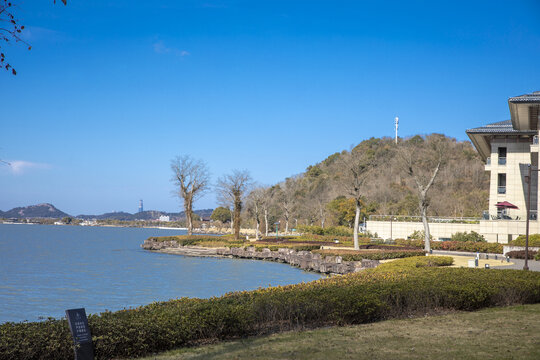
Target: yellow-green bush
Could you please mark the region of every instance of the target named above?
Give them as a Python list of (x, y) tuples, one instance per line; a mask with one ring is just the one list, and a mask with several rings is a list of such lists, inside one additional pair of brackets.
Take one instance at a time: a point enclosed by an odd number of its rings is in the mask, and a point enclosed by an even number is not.
[[(182, 299), (155, 303), (134, 309), (88, 316), (96, 358), (103, 359), (138, 356), (199, 343), (256, 335), (302, 327), (311, 327), (362, 323), (440, 309), (473, 310), (489, 306), (540, 302), (540, 273), (514, 270), (494, 270), (455, 268), (418, 267), (423, 261), (438, 262), (435, 257), (402, 259), (376, 269), (294, 285), (273, 287), (250, 291), (237, 292), (209, 299)], [(0, 325), (0, 359), (73, 359), (71, 338), (66, 320), (49, 320), (44, 322), (24, 323), (7, 323)]]
[[(529, 240), (528, 245), (534, 247), (540, 247), (540, 234), (530, 234), (529, 236)], [(525, 235), (520, 235), (514, 240), (510, 242), (510, 245), (519, 246), (525, 246), (525, 242), (526, 238)]]

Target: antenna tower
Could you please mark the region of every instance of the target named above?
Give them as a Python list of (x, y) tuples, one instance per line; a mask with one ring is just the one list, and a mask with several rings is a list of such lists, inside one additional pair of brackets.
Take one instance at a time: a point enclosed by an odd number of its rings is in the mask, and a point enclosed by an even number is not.
[(395, 144), (399, 143), (398, 142), (398, 130), (399, 118), (396, 116), (394, 120), (395, 126)]

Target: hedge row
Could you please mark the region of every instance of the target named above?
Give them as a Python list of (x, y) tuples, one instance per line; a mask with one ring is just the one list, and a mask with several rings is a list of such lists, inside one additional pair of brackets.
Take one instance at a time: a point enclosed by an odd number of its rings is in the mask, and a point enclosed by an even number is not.
[[(431, 249), (436, 250), (458, 251), (471, 252), (492, 253), (503, 254), (503, 248), (504, 244), (495, 243), (479, 242), (446, 241), (430, 241)], [(417, 247), (422, 249), (424, 246), (424, 240), (414, 240), (396, 239), (396, 244), (400, 245)]]
[(394, 259), (418, 256), (422, 256), (426, 253), (422, 250), (383, 250), (367, 251), (345, 250), (334, 249), (330, 250), (315, 250), (311, 252), (316, 253), (320, 253), (323, 257), (332, 256), (340, 256), (345, 261), (361, 261), (362, 259), (377, 260)]
[[(518, 250), (516, 251), (511, 251), (506, 253), (507, 256), (514, 259), (525, 259), (525, 250)], [(536, 251), (529, 250), (528, 253), (528, 259), (535, 259), (538, 255), (539, 253)]]
[[(424, 257), (392, 261), (376, 269), (294, 285), (231, 293), (223, 296), (209, 299), (182, 299), (156, 303), (134, 309), (89, 316), (89, 324), (92, 332), (94, 349), (98, 359), (125, 357), (135, 357), (203, 342), (209, 342), (299, 328), (362, 323), (441, 309), (472, 310), (490, 306), (540, 302), (540, 273), (511, 270), (492, 270), (460, 268), (435, 268), (417, 267), (420, 262), (437, 262), (436, 257)], [(7, 323), (0, 325), (0, 359), (73, 359), (72, 344), (66, 320), (49, 320), (44, 322), (22, 323)]]

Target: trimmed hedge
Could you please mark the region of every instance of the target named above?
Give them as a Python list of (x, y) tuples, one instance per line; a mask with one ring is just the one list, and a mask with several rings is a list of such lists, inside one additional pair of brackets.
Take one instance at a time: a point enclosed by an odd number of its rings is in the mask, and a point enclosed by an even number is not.
[[(511, 251), (506, 253), (507, 256), (514, 259), (525, 259), (525, 250), (518, 250), (516, 251)], [(535, 259), (538, 253), (537, 251), (528, 250), (528, 259)]]
[[(497, 243), (479, 242), (446, 241), (430, 241), (431, 249), (436, 250), (458, 251), (471, 252), (492, 253), (503, 254), (503, 248), (504, 244)], [(420, 248), (424, 247), (424, 240), (414, 240), (396, 239), (396, 244), (406, 246), (410, 246)]]
[(330, 250), (315, 250), (311, 253), (318, 253), (322, 255), (322, 257), (333, 256), (341, 256), (343, 261), (361, 261), (362, 259), (377, 260), (394, 259), (426, 255), (424, 251), (415, 249), (411, 250), (383, 250), (369, 251), (343, 250), (339, 250), (334, 249)]
[[(437, 257), (420, 257), (393, 261), (376, 269), (294, 285), (265, 288), (253, 291), (237, 292), (209, 299), (182, 299), (154, 303), (134, 309), (90, 315), (89, 320), (96, 357), (100, 359), (135, 357), (203, 342), (209, 342), (299, 328), (362, 323), (441, 309), (474, 310), (485, 307), (540, 302), (540, 273), (511, 270), (493, 270), (458, 268), (439, 268), (417, 267), (426, 261), (430, 263), (438, 262)], [(73, 359), (73, 354), (71, 337), (65, 320), (48, 320), (43, 322), (23, 323), (7, 323), (0, 325), (0, 359)]]
[(301, 233), (318, 235), (337, 236), (353, 236), (353, 229), (348, 227), (342, 226), (332, 226), (323, 228), (319, 226), (315, 226), (299, 225), (296, 230)]
[[(527, 245), (534, 247), (540, 247), (540, 234), (530, 234), (529, 237), (529, 244)], [(521, 246), (525, 246), (526, 235), (520, 235), (514, 240), (509, 243), (510, 245)]]
[(404, 259), (397, 261), (388, 262), (380, 265), (377, 269), (379, 271), (396, 270), (400, 270), (404, 268), (413, 268), (434, 267), (438, 267), (451, 266), (453, 263), (453, 257), (449, 256), (423, 256), (419, 257), (412, 257)]

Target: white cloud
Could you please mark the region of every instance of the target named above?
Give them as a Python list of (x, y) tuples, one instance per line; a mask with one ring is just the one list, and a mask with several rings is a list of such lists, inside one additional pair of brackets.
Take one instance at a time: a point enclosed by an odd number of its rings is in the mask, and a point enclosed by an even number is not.
[(8, 169), (11, 173), (16, 175), (20, 175), (30, 170), (39, 169), (49, 169), (52, 167), (48, 164), (44, 163), (38, 163), (21, 160), (8, 160), (9, 165), (3, 164), (2, 167)]
[(188, 51), (184, 50), (180, 50), (176, 48), (166, 46), (164, 42), (161, 39), (153, 44), (153, 48), (155, 53), (162, 54), (174, 54), (175, 56), (182, 57), (191, 55)]

